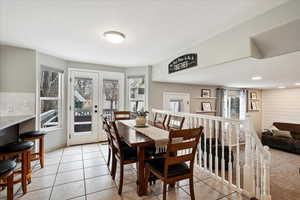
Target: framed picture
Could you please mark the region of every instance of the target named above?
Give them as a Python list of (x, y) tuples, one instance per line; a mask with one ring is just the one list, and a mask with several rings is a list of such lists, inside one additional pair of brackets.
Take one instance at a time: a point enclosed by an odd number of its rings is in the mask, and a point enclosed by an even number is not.
[(201, 92), (201, 97), (210, 97), (211, 95), (211, 90), (209, 89), (202, 89)]
[(252, 101), (251, 104), (251, 110), (257, 110), (257, 106), (256, 102)]
[(257, 99), (257, 93), (255, 92), (251, 92), (250, 94), (250, 98), (253, 99)]
[(212, 107), (210, 102), (202, 102), (202, 110), (205, 111), (212, 111)]

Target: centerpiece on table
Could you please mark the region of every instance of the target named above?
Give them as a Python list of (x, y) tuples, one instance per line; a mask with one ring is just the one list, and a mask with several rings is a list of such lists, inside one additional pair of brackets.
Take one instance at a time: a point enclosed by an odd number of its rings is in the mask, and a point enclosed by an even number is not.
[(136, 114), (137, 116), (135, 120), (136, 122), (136, 126), (139, 127), (145, 127), (146, 125), (146, 117), (149, 112), (147, 111), (138, 111)]

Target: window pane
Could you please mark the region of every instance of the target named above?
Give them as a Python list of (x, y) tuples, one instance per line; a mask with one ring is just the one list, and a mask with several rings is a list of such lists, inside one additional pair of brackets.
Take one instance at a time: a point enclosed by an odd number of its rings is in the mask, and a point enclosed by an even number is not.
[(40, 91), (40, 97), (58, 97), (59, 95), (59, 72), (47, 71), (45, 70), (41, 72), (41, 76)]
[(106, 117), (110, 120), (112, 120), (112, 115), (113, 111), (115, 111), (119, 109), (119, 88), (120, 90), (119, 81), (117, 80), (112, 80), (104, 79), (103, 82), (103, 98), (104, 96), (103, 105), (103, 113), (104, 117)]
[(145, 110), (145, 82), (144, 77), (131, 77), (133, 78), (128, 78), (128, 86), (130, 107), (130, 111), (137, 112), (135, 111)]
[(92, 108), (93, 102), (93, 90), (92, 79), (88, 78), (80, 78), (76, 77), (75, 79), (74, 94), (74, 111), (75, 109), (74, 116), (74, 122), (83, 122), (92, 121), (92, 117), (93, 107)]
[(57, 100), (41, 100), (41, 112), (40, 116), (41, 128), (58, 127), (58, 107), (59, 101)]

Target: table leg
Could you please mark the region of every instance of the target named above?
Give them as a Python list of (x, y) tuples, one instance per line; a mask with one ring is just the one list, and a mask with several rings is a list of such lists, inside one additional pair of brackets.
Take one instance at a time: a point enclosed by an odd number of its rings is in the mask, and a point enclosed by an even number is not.
[(137, 148), (138, 154), (137, 171), (138, 181), (137, 192), (139, 196), (142, 196), (146, 194), (145, 187), (145, 162), (144, 164), (145, 158), (145, 148), (144, 146), (140, 146)]

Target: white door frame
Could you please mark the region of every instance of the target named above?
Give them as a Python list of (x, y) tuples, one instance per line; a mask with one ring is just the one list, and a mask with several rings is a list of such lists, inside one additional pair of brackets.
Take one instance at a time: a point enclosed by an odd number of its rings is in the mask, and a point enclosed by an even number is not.
[[(103, 79), (110, 79), (119, 80), (120, 82), (120, 97), (119, 108), (120, 110), (124, 109), (124, 105), (125, 95), (124, 93), (125, 89), (125, 74), (121, 72), (112, 72), (106, 71), (94, 70), (75, 68), (68, 68), (68, 82), (67, 103), (67, 107), (68, 117), (66, 121), (67, 121), (67, 146), (72, 145), (70, 138), (71, 130), (71, 119), (70, 112), (71, 114), (70, 107), (72, 102), (70, 97), (71, 95), (71, 89), (70, 85), (71, 71), (86, 72), (93, 72), (98, 74), (98, 101), (98, 120), (101, 120), (100, 116), (101, 116), (103, 108)], [(97, 142), (105, 140), (104, 134), (102, 131), (102, 127), (100, 123), (99, 122), (98, 130), (98, 134), (97, 139), (93, 142)]]
[(163, 95), (163, 108), (164, 110), (168, 110), (168, 104), (169, 106), (167, 99), (168, 101), (168, 97), (172, 96), (179, 97), (178, 99), (184, 99), (185, 101), (184, 103), (188, 106), (186, 107), (185, 108), (185, 112), (190, 112), (190, 94), (188, 93), (171, 92), (164, 92)]

